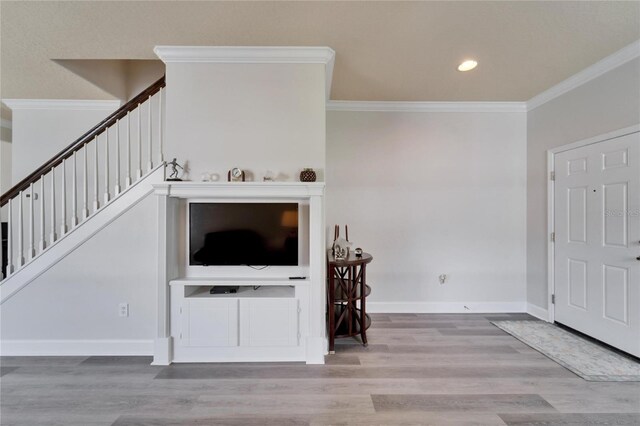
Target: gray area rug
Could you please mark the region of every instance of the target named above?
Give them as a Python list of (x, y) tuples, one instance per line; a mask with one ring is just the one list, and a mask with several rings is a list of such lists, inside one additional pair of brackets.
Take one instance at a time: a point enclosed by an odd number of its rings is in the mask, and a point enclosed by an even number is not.
[(584, 379), (590, 381), (608, 381), (612, 382), (629, 381), (640, 381), (640, 363), (552, 324), (542, 321), (494, 321), (493, 324)]

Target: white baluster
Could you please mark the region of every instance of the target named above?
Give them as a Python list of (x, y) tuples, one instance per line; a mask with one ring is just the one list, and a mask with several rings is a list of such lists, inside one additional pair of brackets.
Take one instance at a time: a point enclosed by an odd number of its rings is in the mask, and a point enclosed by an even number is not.
[(13, 231), (12, 229), (14, 225), (13, 223), (12, 206), (12, 199), (9, 199), (8, 205), (8, 213), (7, 217), (8, 221), (7, 226), (7, 257), (8, 261), (6, 273), (7, 278), (13, 273)]
[(39, 249), (41, 253), (46, 247), (46, 240), (45, 236), (46, 232), (45, 227), (45, 199), (44, 195), (45, 189), (45, 175), (41, 175), (40, 182), (40, 236)]
[(18, 233), (17, 250), (17, 268), (21, 268), (24, 264), (23, 249), (23, 197), (21, 191), (18, 196), (18, 224), (17, 229)]
[(141, 125), (142, 111), (141, 104), (138, 104), (137, 111), (138, 109), (138, 121), (137, 126), (138, 124), (138, 160), (137, 179), (140, 179), (142, 176), (142, 147), (141, 149), (142, 141)]
[(107, 128), (105, 132), (106, 135), (105, 140), (105, 184), (104, 203), (105, 205), (109, 202), (110, 198), (109, 187), (110, 183), (109, 182), (109, 128)]
[(29, 238), (28, 259), (30, 260), (35, 257), (35, 247), (34, 240), (35, 242), (34, 223), (34, 198), (33, 183), (31, 183), (29, 187)]
[(131, 185), (131, 164), (130, 160), (131, 150), (131, 134), (130, 130), (131, 130), (130, 110), (127, 114), (127, 126), (126, 149), (126, 173), (125, 184), (127, 188)]
[(71, 223), (71, 227), (74, 228), (77, 224), (77, 161), (76, 157), (77, 151), (74, 151), (73, 156), (72, 182), (72, 200), (71, 204), (72, 206), (71, 219), (70, 217)]
[(120, 132), (120, 119), (116, 123), (116, 145), (115, 168), (115, 181), (114, 196), (119, 195), (121, 189), (120, 186), (120, 136), (119, 138)]
[(96, 135), (94, 149), (95, 154), (94, 165), (94, 198), (93, 209), (95, 213), (99, 208), (99, 199), (98, 176), (98, 138)]
[(162, 98), (164, 93), (162, 87), (158, 93), (158, 110), (159, 108), (158, 117), (158, 131), (159, 145), (158, 160), (158, 164), (163, 163), (163, 128), (162, 130), (163, 124), (163, 108), (162, 110), (163, 103)]
[(149, 155), (148, 160), (148, 171), (151, 171), (153, 167), (152, 158), (153, 158), (152, 149), (152, 98), (153, 97), (149, 96), (148, 101), (148, 151)]
[(56, 225), (55, 221), (56, 216), (55, 207), (55, 170), (52, 166), (51, 171), (51, 186), (50, 190), (51, 194), (50, 193), (51, 201), (51, 214), (50, 212), (51, 223), (50, 246), (56, 241), (56, 231), (55, 233)]
[(89, 148), (87, 143), (83, 147), (83, 161), (84, 165), (83, 176), (83, 201), (82, 218), (83, 222), (89, 215), (88, 202), (89, 204), (88, 197), (88, 168), (87, 157)]
[(60, 232), (60, 236), (64, 236), (67, 232), (66, 221), (66, 161), (63, 159), (61, 166), (62, 177), (61, 180), (61, 219)]

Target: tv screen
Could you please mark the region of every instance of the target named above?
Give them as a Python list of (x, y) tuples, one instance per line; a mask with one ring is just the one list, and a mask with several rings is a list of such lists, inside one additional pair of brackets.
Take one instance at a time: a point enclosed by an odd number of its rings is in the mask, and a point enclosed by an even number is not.
[(215, 266), (220, 265), (246, 265), (250, 266), (279, 265), (298, 265), (298, 203), (189, 203), (189, 265)]

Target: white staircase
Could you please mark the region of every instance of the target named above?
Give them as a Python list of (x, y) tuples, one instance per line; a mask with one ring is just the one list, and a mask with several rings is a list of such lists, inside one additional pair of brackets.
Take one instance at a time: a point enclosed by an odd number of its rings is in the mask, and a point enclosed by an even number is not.
[(0, 206), (8, 216), (7, 249), (7, 267), (0, 285), (0, 305), (54, 265), (153, 191), (152, 184), (164, 181), (163, 137), (164, 115), (163, 100), (164, 77), (115, 112), (2, 196)]

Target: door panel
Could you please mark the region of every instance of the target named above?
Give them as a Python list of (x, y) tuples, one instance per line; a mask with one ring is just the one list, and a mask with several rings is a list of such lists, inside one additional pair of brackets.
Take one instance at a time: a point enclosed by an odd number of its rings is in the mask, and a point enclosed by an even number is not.
[(569, 237), (567, 241), (577, 243), (587, 243), (587, 187), (579, 187), (577, 188), (569, 188), (568, 190), (569, 210), (568, 215)]
[(611, 320), (617, 321), (628, 326), (628, 309), (629, 305), (628, 296), (628, 269), (609, 265), (603, 265), (604, 295), (603, 307), (604, 317)]
[(587, 263), (581, 260), (569, 259), (568, 273), (569, 273), (568, 284), (569, 296), (568, 294), (569, 305), (582, 309), (587, 309)]
[(200, 347), (217, 347), (238, 346), (238, 299), (224, 298), (219, 299), (207, 298), (186, 298), (183, 305), (181, 332), (182, 336), (181, 341), (183, 346)]
[(627, 215), (623, 213), (627, 210), (628, 199), (627, 182), (614, 183), (603, 185), (604, 203), (604, 245), (608, 246), (627, 247)]
[(640, 261), (636, 260), (640, 253), (640, 132), (556, 154), (554, 160), (556, 175), (554, 194), (555, 249), (554, 274), (556, 300), (555, 319), (559, 322), (635, 355), (640, 357)]
[(240, 345), (245, 346), (255, 347), (270, 346), (298, 346), (298, 299), (292, 298), (248, 298), (240, 300), (240, 316), (241, 320), (240, 337)]
[(579, 157), (581, 158), (570, 159), (568, 162), (568, 175), (573, 175), (587, 172), (587, 157)]
[(603, 169), (606, 170), (618, 167), (623, 167), (628, 166), (628, 149), (622, 149), (616, 151), (606, 152), (602, 153), (603, 163)]

